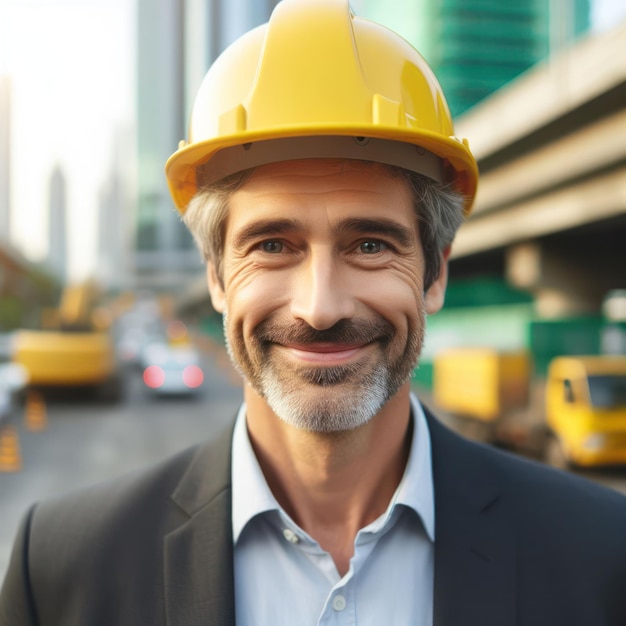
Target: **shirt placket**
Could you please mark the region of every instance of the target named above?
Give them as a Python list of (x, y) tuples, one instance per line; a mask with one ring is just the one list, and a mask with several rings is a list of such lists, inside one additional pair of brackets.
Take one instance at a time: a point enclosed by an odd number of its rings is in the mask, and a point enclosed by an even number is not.
[(350, 571), (332, 589), (329, 594), (322, 612), (318, 621), (318, 626), (356, 626), (356, 598), (355, 598), (353, 577)]

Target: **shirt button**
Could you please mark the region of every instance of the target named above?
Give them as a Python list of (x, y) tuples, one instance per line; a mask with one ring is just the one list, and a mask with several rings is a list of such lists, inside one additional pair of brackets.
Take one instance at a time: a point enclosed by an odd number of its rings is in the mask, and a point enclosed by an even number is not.
[(336, 611), (343, 611), (346, 607), (346, 600), (344, 596), (342, 595), (337, 595), (333, 598), (332, 605), (333, 609)]
[(289, 542), (293, 544), (295, 544), (299, 542), (299, 537), (290, 529), (287, 528), (283, 530), (283, 535), (285, 539)]

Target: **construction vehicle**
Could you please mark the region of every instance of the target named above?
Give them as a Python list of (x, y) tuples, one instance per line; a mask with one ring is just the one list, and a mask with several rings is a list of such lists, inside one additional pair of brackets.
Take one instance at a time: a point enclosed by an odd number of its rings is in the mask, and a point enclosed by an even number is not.
[(546, 422), (552, 436), (547, 440), (546, 459), (554, 465), (570, 464), (580, 466), (589, 466), (615, 464), (626, 464), (626, 356), (558, 357), (550, 363), (546, 387)]
[(108, 401), (118, 401), (122, 390), (113, 341), (109, 333), (110, 317), (105, 309), (96, 307), (98, 292), (97, 286), (91, 280), (81, 284), (68, 286), (64, 289), (58, 309), (45, 311), (42, 316), (42, 328), (35, 330), (18, 330), (13, 337), (12, 360), (25, 368), (28, 373), (29, 387), (46, 388), (54, 387), (79, 388), (89, 388), (95, 392), (97, 398)]
[(545, 379), (533, 379), (530, 355), (525, 352), (506, 352), (485, 348), (461, 348), (443, 351), (434, 358), (433, 396), (434, 404), (452, 420), (453, 426), (468, 437), (504, 446), (541, 458), (554, 465), (590, 467), (603, 465), (626, 464), (626, 357), (609, 355), (557, 357), (551, 361)]

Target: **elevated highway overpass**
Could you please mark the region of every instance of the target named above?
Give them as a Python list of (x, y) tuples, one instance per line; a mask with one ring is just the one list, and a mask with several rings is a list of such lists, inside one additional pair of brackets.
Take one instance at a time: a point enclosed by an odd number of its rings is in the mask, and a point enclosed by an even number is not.
[(478, 159), (481, 177), (474, 213), (460, 231), (452, 252), (451, 277), (468, 278), (496, 270), (512, 285), (532, 292), (539, 315), (548, 317), (598, 311), (604, 295), (611, 289), (626, 288), (626, 22), (607, 32), (581, 41), (574, 47), (536, 67), (468, 112), (456, 124), (457, 135), (469, 138), (471, 148)]

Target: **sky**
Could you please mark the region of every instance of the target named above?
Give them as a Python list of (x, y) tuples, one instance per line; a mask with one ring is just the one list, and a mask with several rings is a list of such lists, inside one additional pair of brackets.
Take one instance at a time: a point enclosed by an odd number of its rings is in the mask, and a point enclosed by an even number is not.
[[(13, 154), (11, 200), (13, 210), (11, 236), (12, 242), (33, 260), (42, 260), (47, 252), (47, 224), (49, 176), (55, 164), (59, 164), (67, 176), (69, 263), (70, 279), (79, 280), (90, 276), (96, 268), (96, 223), (98, 191), (104, 180), (111, 156), (111, 143), (115, 127), (121, 124), (131, 128), (134, 108), (133, 82), (134, 62), (133, 36), (134, 30), (134, 0), (0, 0), (0, 74), (11, 74), (14, 84), (12, 144)], [(592, 17), (596, 31), (608, 28), (626, 17), (626, 0), (594, 0)]]
[(12, 242), (34, 260), (41, 260), (47, 253), (47, 234), (48, 190), (50, 172), (57, 163), (67, 175), (67, 202), (70, 250), (69, 265), (71, 275), (77, 280), (88, 277), (95, 268), (97, 197), (110, 161), (112, 136), (115, 125), (132, 123), (134, 54), (131, 46), (134, 18), (131, 0), (0, 0), (0, 74), (11, 74), (13, 86), (12, 171), (11, 198)]

